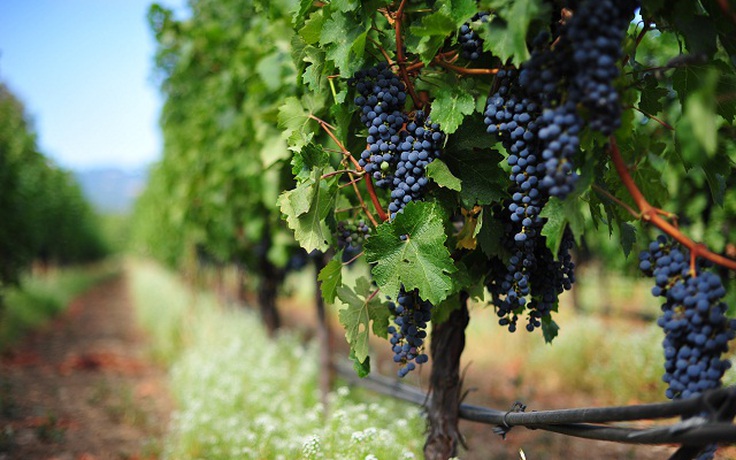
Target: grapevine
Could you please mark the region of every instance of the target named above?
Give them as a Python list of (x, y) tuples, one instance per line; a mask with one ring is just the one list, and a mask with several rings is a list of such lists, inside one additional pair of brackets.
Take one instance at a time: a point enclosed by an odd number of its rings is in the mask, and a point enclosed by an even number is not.
[[(732, 364), (721, 356), (728, 351), (728, 342), (736, 337), (736, 320), (729, 320), (725, 314), (728, 307), (721, 301), (726, 292), (719, 276), (706, 270), (704, 264), (698, 264), (695, 273), (691, 272), (690, 255), (661, 235), (657, 240), (651, 243), (648, 249), (640, 254), (640, 268), (647, 275), (654, 278), (656, 283), (652, 290), (653, 295), (664, 298), (666, 302), (662, 306), (663, 315), (658, 319), (658, 324), (665, 332), (663, 343), (665, 362), (664, 382), (668, 384), (666, 395), (669, 399), (689, 398), (720, 387), (723, 374)], [(712, 458), (716, 446), (708, 446), (698, 458), (703, 459)]]
[[(444, 354), (435, 344), (448, 336), (460, 341), (468, 303), (489, 299), (501, 325), (512, 332), (521, 327), (552, 341), (560, 329), (553, 318), (563, 293), (575, 284), (578, 246), (600, 227), (620, 236), (624, 253), (641, 248), (635, 220), (656, 226), (683, 246), (660, 243), (641, 260), (643, 270), (668, 287), (656, 293), (665, 296), (664, 316), (667, 398), (688, 398), (717, 388), (728, 365), (723, 355), (734, 335), (725, 302), (727, 282), (708, 271), (708, 262), (735, 269), (736, 262), (688, 237), (689, 226), (679, 227), (674, 213), (686, 198), (670, 185), (683, 174), (678, 166), (695, 173), (688, 190), (724, 201), (728, 181), (721, 168), (732, 142), (708, 139), (695, 114), (706, 112), (719, 116), (714, 129), (720, 134), (732, 129), (733, 117), (728, 89), (733, 70), (724, 59), (729, 44), (717, 56), (688, 31), (680, 31), (692, 57), (675, 53), (669, 65), (643, 62), (657, 43), (653, 32), (666, 36), (687, 13), (712, 22), (714, 34), (727, 43), (726, 26), (710, 4), (670, 12), (644, 1), (533, 1), (533, 8), (520, 8), (521, 2), (432, 2), (397, 0), (373, 10), (371, 5), (303, 4), (294, 19), (300, 47), (294, 58), (308, 94), (289, 100), (279, 115), (297, 164), (310, 164), (313, 176), (295, 174), (297, 187), (281, 195), (282, 209), (295, 235), (306, 249), (352, 248), (348, 228), (330, 213), (337, 207), (365, 212), (363, 222), (374, 224), (355, 259), (367, 264), (369, 276), (354, 283), (343, 282), (338, 264), (327, 265), (321, 274), (324, 297), (343, 301), (342, 319), (355, 367), (361, 375), (371, 370), (367, 330), (387, 338), (401, 377)], [(430, 382), (449, 381), (430, 402), (430, 435), (424, 451), (427, 457), (453, 455), (460, 437), (456, 429), (442, 434), (450, 445), (437, 442), (435, 418), (459, 385), (454, 365), (444, 360), (445, 369), (433, 368)], [(682, 313), (686, 298), (707, 298), (708, 318)], [(340, 156), (315, 161), (311, 155), (327, 137), (339, 147)], [(684, 118), (699, 139), (690, 146), (681, 141), (686, 136), (673, 117)], [(690, 94), (713, 78), (708, 95), (705, 109)], [(309, 93), (326, 94), (317, 74), (329, 76), (330, 98), (316, 103)], [(669, 273), (656, 272), (658, 260), (680, 254)], [(706, 71), (693, 65), (697, 54), (718, 61)], [(315, 197), (308, 206), (296, 199), (296, 190), (308, 190)], [(374, 220), (364, 204), (371, 200), (379, 218)], [(718, 211), (724, 229), (732, 228), (726, 213)], [(709, 349), (694, 352), (696, 343), (690, 334)], [(463, 345), (453, 341), (452, 353), (459, 355)], [(708, 218), (688, 213), (687, 222)], [(304, 225), (304, 221), (324, 223), (322, 227)]]

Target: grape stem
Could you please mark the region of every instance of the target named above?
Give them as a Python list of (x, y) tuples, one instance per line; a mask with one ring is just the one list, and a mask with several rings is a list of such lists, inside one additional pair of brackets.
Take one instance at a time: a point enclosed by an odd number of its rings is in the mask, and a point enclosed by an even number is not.
[[(318, 122), (323, 129), (336, 144), (345, 158), (349, 160), (354, 165), (355, 169), (358, 173), (363, 173), (363, 169), (358, 162), (339, 139), (335, 136), (333, 127), (323, 120), (311, 114), (308, 117)], [(388, 220), (388, 217), (381, 205), (375, 191), (369, 174), (363, 174), (363, 178), (366, 184), (367, 189), (372, 202), (381, 220), (384, 221)], [(368, 218), (375, 227), (378, 226), (378, 222), (369, 210), (357, 186), (354, 175), (348, 171), (351, 183), (362, 208)]]
[(381, 44), (372, 38), (367, 36), (367, 40), (374, 44), (378, 49), (384, 57), (388, 64), (388, 65), (393, 66), (393, 61), (386, 51), (381, 45)]
[[(458, 55), (457, 51), (448, 51), (450, 52), (440, 53), (435, 56), (431, 62), (432, 63), (453, 71), (459, 74), (468, 75), (494, 75), (501, 69), (495, 68), (468, 68), (455, 65), (451, 62), (455, 60)], [(420, 70), (426, 66), (423, 62), (416, 62), (407, 67), (408, 72)]]
[(362, 179), (359, 175), (359, 177), (355, 177), (352, 173), (348, 173), (350, 178), (350, 181), (339, 186), (340, 188), (344, 188), (358, 183)]
[(592, 184), (592, 188), (602, 195), (624, 208), (627, 212), (637, 219), (639, 219), (643, 216), (639, 213), (626, 203), (621, 200), (600, 186), (596, 184)]
[(354, 262), (358, 259), (363, 256), (365, 252), (363, 251), (361, 251), (361, 252), (349, 260), (345, 262), (342, 263), (343, 266), (347, 266)]
[(666, 122), (653, 115), (648, 113), (637, 107), (632, 105), (633, 106), (628, 106), (623, 108), (630, 108), (635, 110), (639, 112), (648, 118), (649, 118), (655, 121), (665, 128), (671, 131), (674, 131), (674, 128)]
[(364, 174), (364, 171), (359, 171), (348, 169), (341, 169), (343, 170), (332, 171), (334, 172), (327, 173), (321, 176), (321, 179), (326, 179), (333, 176), (341, 174), (348, 173), (356, 175), (360, 175)]
[(455, 65), (442, 59), (435, 57), (432, 62), (442, 67), (455, 72), (459, 74), (470, 75), (495, 75), (500, 69), (496, 68), (492, 69), (484, 68), (467, 68)]
[(617, 172), (622, 182), (629, 192), (640, 211), (640, 219), (652, 224), (690, 250), (692, 255), (691, 270), (694, 270), (694, 262), (697, 257), (701, 257), (731, 270), (736, 270), (736, 261), (712, 252), (704, 244), (695, 242), (682, 233), (675, 224), (669, 222), (666, 218), (673, 218), (674, 214), (654, 207), (648, 202), (633, 180), (619, 150), (615, 137), (610, 136), (609, 152)]
[(406, 63), (406, 59), (403, 48), (403, 38), (401, 32), (402, 19), (407, 2), (407, 0), (402, 0), (395, 14), (395, 19), (394, 23), (396, 39), (396, 51), (397, 61), (402, 79), (413, 101), (416, 108), (421, 109), (422, 107), (422, 102), (418, 97), (408, 74)]

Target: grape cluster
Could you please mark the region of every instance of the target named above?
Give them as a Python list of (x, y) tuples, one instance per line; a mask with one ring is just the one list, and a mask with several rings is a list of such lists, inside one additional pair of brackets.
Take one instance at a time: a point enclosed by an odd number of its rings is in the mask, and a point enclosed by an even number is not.
[(640, 268), (646, 274), (655, 278), (655, 285), (652, 289), (652, 293), (665, 299), (662, 309), (663, 314), (658, 320), (658, 325), (664, 329), (665, 373), (663, 379), (668, 385), (666, 396), (671, 399), (687, 398), (718, 387), (723, 374), (730, 366), (730, 361), (721, 359), (721, 355), (728, 351), (728, 342), (736, 336), (736, 320), (729, 320), (725, 315), (727, 307), (722, 300), (726, 292), (719, 276), (703, 269), (702, 263), (695, 274), (691, 273), (689, 252), (676, 246), (664, 236), (660, 236), (648, 249), (640, 254)]
[[(593, 2), (589, 0), (583, 2), (562, 28), (553, 48), (549, 47), (550, 35), (542, 32), (534, 41), (531, 58), (520, 69), (512, 85), (504, 81), (510, 79), (508, 74), (499, 72), (500, 91), (488, 98), (486, 120), (489, 133), (498, 133), (502, 139), (513, 135), (528, 137), (525, 147), (535, 159), (534, 175), (539, 182), (538, 190), (546, 195), (564, 198), (572, 192), (578, 178), (572, 161), (580, 146), (579, 134), (586, 122), (590, 128), (608, 135), (620, 125), (620, 109), (618, 95), (612, 83), (618, 75), (616, 64), (621, 54), (621, 42), (638, 2), (634, 0)], [(509, 123), (492, 116), (497, 111), (499, 95), (505, 104), (524, 100), (525, 117), (532, 118), (520, 131), (518, 123)], [(516, 162), (515, 152), (510, 151), (509, 163)], [(520, 110), (512, 105), (512, 111)], [(506, 94), (498, 94), (505, 89)]]
[(519, 96), (518, 73), (512, 70), (508, 71), (500, 70), (497, 76), (499, 87), (496, 93), (488, 99), (484, 119), (489, 133), (497, 133), (509, 154), (507, 161), (511, 169), (510, 179), (512, 183), (512, 199), (508, 205), (511, 221), (522, 224), (514, 237), (517, 242), (522, 243), (530, 237), (534, 238), (543, 223), (538, 215), (546, 200), (539, 188), (538, 165), (540, 157), (537, 149), (539, 108), (538, 104), (527, 98)]
[(401, 140), (399, 132), (408, 119), (402, 110), (406, 99), (405, 86), (384, 62), (370, 69), (358, 71), (349, 81), (355, 88), (358, 94), (353, 102), (360, 108), (360, 120), (368, 128), (367, 147), (361, 154), (359, 163), (374, 180), (378, 187), (387, 188), (392, 184), (392, 178), (390, 173), (395, 167), (397, 147)]
[[(425, 174), (426, 166), (440, 156), (444, 145), (445, 135), (438, 124), (431, 121), (428, 115), (420, 110), (408, 115), (402, 111), (406, 98), (405, 87), (385, 63), (373, 68), (357, 72), (349, 82), (354, 85), (357, 92), (355, 103), (360, 109), (360, 120), (368, 128), (367, 147), (359, 159), (359, 164), (374, 179), (376, 186), (389, 189), (391, 201), (387, 207), (392, 220), (409, 202), (422, 199), (429, 181)], [(428, 359), (427, 355), (421, 352), (426, 333), (426, 326), (431, 317), (431, 303), (419, 299), (417, 291), (407, 292), (402, 288), (396, 304), (390, 303), (390, 311), (394, 315), (396, 324), (389, 327), (396, 362), (402, 363), (398, 376), (404, 376)], [(343, 223), (338, 223), (338, 246), (346, 248), (343, 257), (354, 247), (354, 243), (360, 244), (358, 233)]]
[[(696, 396), (705, 391), (720, 387), (723, 375), (731, 366), (731, 362), (720, 357), (728, 351), (728, 342), (736, 337), (736, 320), (726, 318), (727, 306), (722, 300), (726, 293), (719, 275), (704, 270), (704, 264), (698, 264), (695, 273), (691, 273), (690, 254), (663, 236), (659, 236), (640, 256), (640, 269), (647, 275), (655, 278), (655, 285), (652, 289), (653, 295), (665, 298), (658, 324), (665, 332), (663, 343), (665, 359), (665, 373), (662, 380), (669, 385), (665, 395), (670, 399), (681, 399)], [(705, 447), (698, 456), (699, 460), (712, 459), (717, 448), (716, 444)]]
[(391, 219), (410, 201), (421, 199), (428, 182), (425, 172), (426, 166), (441, 155), (445, 136), (438, 124), (434, 123), (421, 111), (416, 111), (414, 115), (414, 119), (408, 122), (405, 130), (400, 132), (401, 140), (396, 151), (397, 159), (391, 186), (391, 201), (388, 207)]
[(338, 249), (343, 249), (342, 258), (343, 263), (348, 263), (355, 260), (356, 256), (360, 254), (362, 250), (362, 246), (370, 234), (371, 230), (369, 226), (363, 221), (339, 221), (337, 224), (336, 234)]
[(398, 377), (403, 377), (416, 368), (416, 364), (422, 364), (428, 362), (428, 356), (422, 352), (425, 338), (427, 337), (426, 327), (431, 318), (431, 303), (420, 299), (416, 290), (408, 292), (402, 287), (395, 303), (389, 303), (390, 312), (394, 315), (394, 325), (388, 326), (388, 331), (391, 335), (390, 341), (394, 355), (394, 361), (403, 365), (398, 372)]
[(339, 221), (337, 224), (337, 235), (338, 248), (341, 249), (348, 247), (357, 248), (361, 247), (370, 234), (371, 229), (362, 219), (356, 222), (346, 221)]
[(575, 71), (571, 78), (571, 98), (583, 105), (587, 111), (587, 121), (590, 128), (608, 136), (620, 126), (620, 107), (618, 94), (612, 83), (619, 75), (617, 63), (621, 58), (621, 44), (639, 2), (635, 0), (600, 0), (583, 2), (569, 21), (563, 32), (567, 45), (571, 50), (572, 58), (575, 65)]
[(557, 258), (546, 245), (546, 238), (541, 236), (520, 241), (514, 239), (520, 224), (511, 220), (510, 206), (507, 202), (504, 207), (495, 209), (494, 216), (505, 224), (502, 240), (503, 245), (514, 250), (506, 263), (497, 258), (491, 259), (486, 284), (499, 317), (499, 324), (508, 327), (510, 332), (516, 332), (519, 315), (526, 308), (528, 315), (526, 329), (530, 332), (541, 326), (542, 319), (549, 316), (556, 306), (559, 294), (571, 288), (574, 281), (574, 266), (570, 252), (574, 244), (572, 232), (568, 228), (564, 231)]
[(490, 12), (481, 12), (476, 14), (467, 22), (460, 27), (458, 37), (458, 42), (461, 48), (461, 56), (466, 59), (471, 60), (477, 60), (480, 56), (483, 50), (482, 47), (483, 41), (473, 29), (473, 23), (484, 23), (488, 21), (490, 16)]
[[(527, 309), (529, 313), (528, 331), (539, 327), (543, 318), (550, 314), (561, 292), (570, 288), (574, 281), (573, 266), (569, 254), (572, 244), (572, 237), (566, 234), (559, 254), (553, 255), (546, 247), (545, 238), (540, 234), (545, 222), (539, 213), (551, 197), (565, 198), (573, 191), (578, 178), (573, 161), (580, 148), (580, 134), (586, 122), (593, 129), (608, 134), (618, 126), (620, 115), (618, 97), (611, 83), (619, 75), (615, 63), (620, 57), (621, 41), (638, 2), (633, 0), (595, 2), (588, 0), (581, 2), (570, 19), (560, 29), (557, 38), (541, 32), (534, 40), (531, 58), (517, 70), (502, 70), (497, 73), (494, 92), (487, 100), (484, 120), (488, 132), (497, 136), (508, 153), (507, 162), (510, 168), (510, 199), (505, 202), (501, 219), (507, 222), (505, 247), (509, 249), (510, 257), (503, 267), (493, 266), (488, 284), (502, 324), (514, 331), (520, 313)], [(588, 24), (591, 15), (595, 16), (595, 28)], [(608, 14), (614, 19), (609, 22), (600, 19)]]

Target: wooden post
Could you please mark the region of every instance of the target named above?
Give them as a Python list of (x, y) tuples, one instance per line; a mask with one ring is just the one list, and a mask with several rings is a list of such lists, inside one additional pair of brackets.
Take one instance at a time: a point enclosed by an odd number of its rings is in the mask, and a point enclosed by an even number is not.
[(424, 448), (425, 460), (445, 460), (457, 456), (457, 447), (461, 439), (458, 426), (460, 401), (462, 386), (460, 378), (460, 358), (465, 345), (465, 330), (469, 321), (469, 315), (467, 306), (468, 294), (460, 293), (460, 308), (452, 312), (448, 320), (441, 324), (433, 326), (431, 337), (431, 345), (432, 367), (430, 378), (430, 395), (427, 409), (429, 424), (429, 433)]

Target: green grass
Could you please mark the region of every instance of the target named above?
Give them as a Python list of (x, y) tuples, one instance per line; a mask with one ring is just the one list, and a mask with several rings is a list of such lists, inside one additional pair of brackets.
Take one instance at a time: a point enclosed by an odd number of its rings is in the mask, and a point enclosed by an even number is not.
[(137, 263), (131, 269), (131, 288), (139, 319), (151, 336), (152, 352), (157, 358), (171, 366), (170, 387), (178, 406), (164, 444), (164, 457), (186, 459), (204, 458), (209, 459), (249, 458), (262, 459), (384, 459), (421, 458), (424, 424), (418, 408), (342, 387), (330, 394), (327, 408), (321, 404), (317, 387), (318, 357), (314, 343), (305, 344), (296, 334), (285, 332), (273, 340), (268, 338), (258, 317), (251, 311), (220, 306), (210, 295), (190, 292), (177, 278), (152, 265)]
[(18, 287), (10, 287), (0, 292), (2, 296), (2, 307), (0, 307), (0, 350), (6, 349), (29, 331), (41, 325), (65, 309), (73, 298), (101, 281), (119, 273), (119, 264), (112, 261), (81, 267), (52, 269), (46, 273), (23, 276)]

